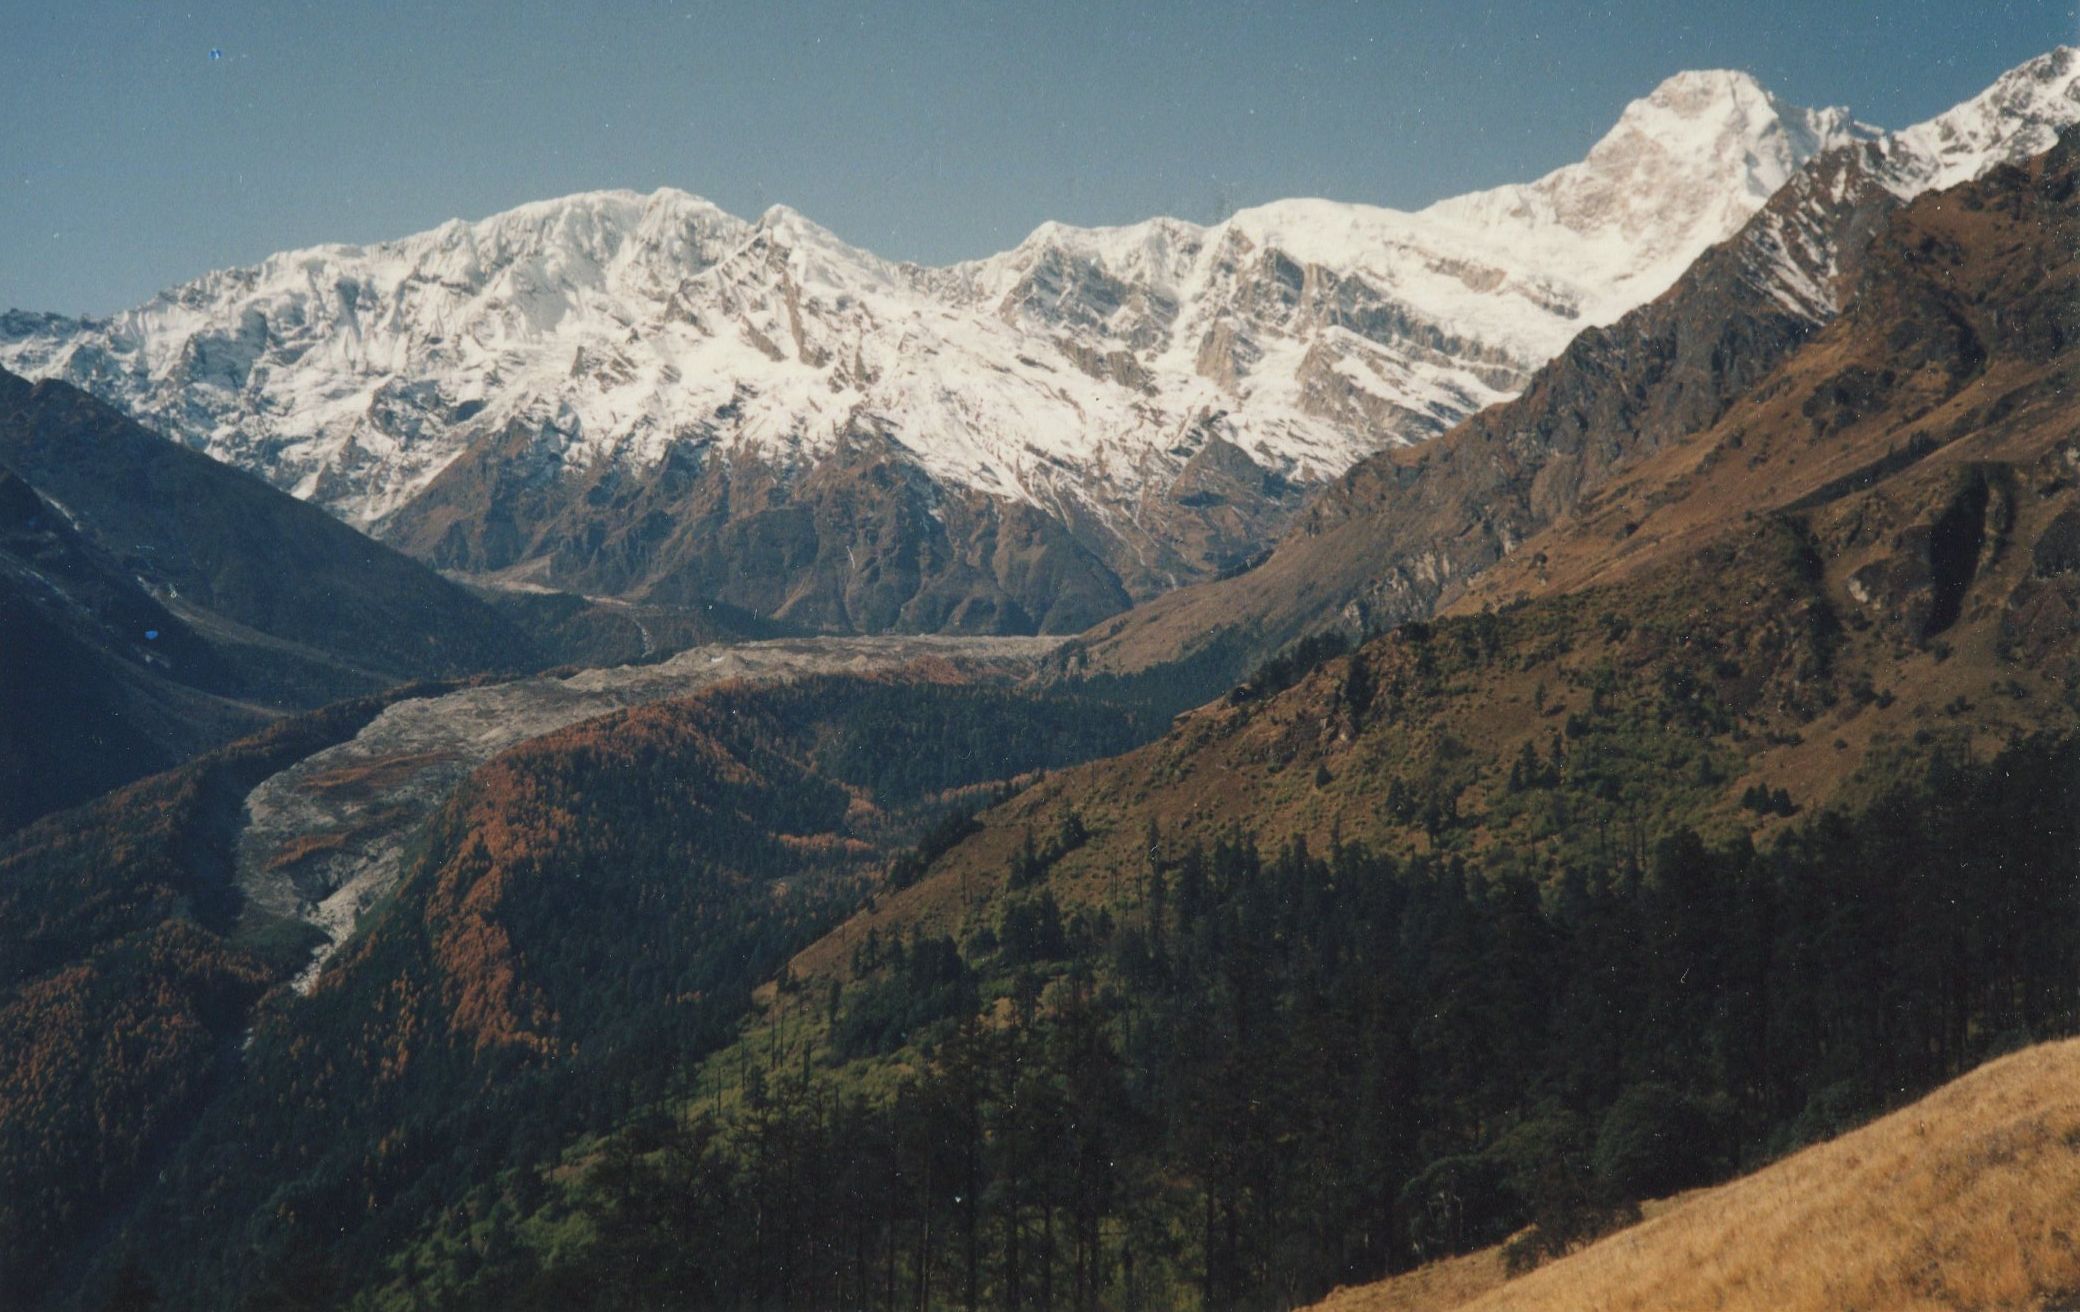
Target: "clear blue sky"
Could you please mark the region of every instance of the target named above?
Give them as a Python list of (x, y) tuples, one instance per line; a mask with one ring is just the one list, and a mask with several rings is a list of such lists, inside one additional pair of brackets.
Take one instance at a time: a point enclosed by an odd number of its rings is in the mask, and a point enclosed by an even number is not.
[(376, 240), (546, 197), (600, 187), (683, 187), (745, 216), (785, 201), (851, 241), (892, 257), (940, 263), (1006, 248), (1044, 219), (1117, 224), (1164, 212), (1203, 221), (1228, 208), (1299, 194), (1411, 207), (1470, 188), (1530, 178), (1581, 155), (1632, 98), (1683, 67), (1743, 67), (1795, 104), (1843, 104), (1882, 127), (1918, 121), (1977, 91), (2001, 71), (2075, 35), (2071, 0), (1730, 3), (1229, 3), (841, 4), (561, 3), (259, 4), (9, 0), (0, 32), (0, 306), (106, 313), (206, 270), (325, 240)]

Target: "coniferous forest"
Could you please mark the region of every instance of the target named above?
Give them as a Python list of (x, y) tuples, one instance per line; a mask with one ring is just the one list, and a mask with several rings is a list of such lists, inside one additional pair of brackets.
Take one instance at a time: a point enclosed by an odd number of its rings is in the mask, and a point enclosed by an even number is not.
[(2041, 736), (1978, 766), (1941, 760), (1856, 815), (1814, 814), (1763, 849), (1670, 835), (1640, 868), (1489, 877), (1475, 860), (1396, 859), (1353, 844), (1261, 852), (1246, 838), (1174, 851), (1155, 833), (1134, 913), (1064, 915), (1040, 875), (1008, 902), (993, 933), (863, 944), (853, 984), (799, 1004), (825, 1013), (840, 1059), (910, 1041), (926, 1056), (882, 1098), (828, 1073), (827, 1055), (775, 1058), (757, 1040), (687, 1097), (657, 1103), (596, 1144), (579, 1169), (526, 1166), (468, 1204), (467, 1243), (422, 1249), (413, 1284), (473, 1307), (1285, 1307), (1347, 1283), (1511, 1236), (1509, 1262), (1524, 1267), (1631, 1218), (1639, 1201), (1717, 1180), (1849, 1127), (2000, 1052), (2080, 1025), (2080, 817), (2057, 803), (2080, 785), (2080, 742)]

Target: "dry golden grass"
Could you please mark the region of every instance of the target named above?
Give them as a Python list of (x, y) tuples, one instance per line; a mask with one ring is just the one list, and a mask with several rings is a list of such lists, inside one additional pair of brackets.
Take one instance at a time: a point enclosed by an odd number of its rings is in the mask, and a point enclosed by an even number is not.
[(1406, 1274), (1369, 1285), (1337, 1289), (1314, 1308), (1313, 1312), (1431, 1312), (1435, 1309), (1455, 1309), (1501, 1285), (1507, 1277), (1500, 1245), (1474, 1253), (1434, 1262)]
[(1477, 1276), (1500, 1268), (1492, 1252), (1446, 1264), (1432, 1285), (1406, 1278), (1338, 1293), (1320, 1307), (1338, 1312), (1533, 1312), (1685, 1312), (1690, 1308), (1728, 1312), (1943, 1312), (2054, 1307), (2080, 1290), (2080, 1040), (2043, 1045), (1995, 1061), (1897, 1113), (1721, 1188), (1698, 1192), (1650, 1219), (1515, 1281), (1482, 1283)]

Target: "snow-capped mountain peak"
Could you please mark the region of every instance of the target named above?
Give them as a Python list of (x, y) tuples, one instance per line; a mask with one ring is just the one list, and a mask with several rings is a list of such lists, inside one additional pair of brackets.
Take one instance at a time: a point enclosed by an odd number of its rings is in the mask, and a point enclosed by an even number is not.
[(1583, 319), (1604, 324), (1668, 287), (1703, 249), (1729, 236), (1808, 159), (1829, 148), (1879, 135), (1839, 108), (1813, 110), (1785, 105), (1743, 71), (1705, 70), (1678, 73), (1626, 107), (1617, 123), (1579, 163), (1567, 165), (1534, 182), (1446, 200), (1422, 212), (1436, 221), (1546, 247), (1545, 267), (1586, 271), (1595, 290), (1582, 301)]
[(1727, 69), (1678, 73), (1626, 108), (1615, 127), (1593, 147), (1582, 164), (1562, 168), (1531, 187), (1551, 197), (1561, 221), (1579, 229), (1606, 228), (1614, 211), (1627, 235), (1674, 237), (1696, 223), (1715, 204), (1759, 206), (1809, 157), (1847, 141), (1877, 137), (1878, 130), (1855, 122), (1845, 108), (1807, 109), (1783, 104), (1747, 73)]
[[(1350, 328), (1378, 312), (1401, 320), (1392, 358), (1360, 364), (1358, 372), (1404, 372), (1427, 349), (1426, 365), (1453, 364), (1451, 375), (1431, 378), (1454, 395), (1404, 393), (1404, 420), (1392, 437), (1419, 438), (1434, 430), (1435, 417), (1474, 397), (1503, 395), (1587, 324), (1607, 323), (1666, 288), (1704, 248), (1732, 234), (1808, 157), (1831, 146), (1875, 135), (1839, 109), (1807, 110), (1782, 105), (1746, 74), (1710, 71), (1677, 75), (1631, 106), (1584, 160), (1536, 180), (1442, 201), (1416, 213), (1302, 197), (1249, 208), (1210, 228), (1164, 217), (1113, 229), (1044, 224), (1010, 252), (953, 269), (934, 282), (1031, 329), (1093, 332), (1105, 345), (1191, 366), (1208, 353), (1223, 357), (1211, 375), (1232, 393), (1245, 390), (1244, 373), (1217, 347), (1222, 325), (1236, 321), (1240, 295), (1262, 328), (1266, 310), (1287, 299), (1298, 313), (1273, 313), (1278, 330), (1310, 339), (1325, 325)], [(1331, 346), (1341, 358), (1366, 347), (1341, 339)], [(1265, 278), (1296, 283), (1286, 295), (1269, 290)]]
[(1858, 212), (1878, 212), (1930, 191), (1947, 189), (1980, 176), (1996, 164), (2021, 161), (2052, 148), (2060, 131), (2080, 121), (2080, 51), (2060, 46), (2009, 71), (1982, 93), (1917, 125), (1818, 155), (1773, 199), (1750, 230), (1744, 256), (1753, 277), (1784, 309), (1818, 324), (1832, 317), (1839, 307), (1845, 255), (1832, 236)]

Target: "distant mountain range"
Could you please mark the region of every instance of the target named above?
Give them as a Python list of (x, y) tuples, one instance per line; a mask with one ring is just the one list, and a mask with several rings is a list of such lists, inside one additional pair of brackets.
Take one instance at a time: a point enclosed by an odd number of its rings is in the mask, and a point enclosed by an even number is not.
[[(324, 246), (209, 275), (105, 321), (11, 313), (0, 320), (0, 366), (75, 383), (190, 446), (260, 475), (443, 570), (661, 604), (724, 603), (812, 630), (1076, 631), (1171, 587), (1231, 572), (1256, 560), (1317, 488), (1372, 454), (1422, 442), (1515, 393), (1585, 329), (1607, 326), (1664, 291), (1705, 249), (1735, 233), (1812, 159), (1855, 149), (1871, 183), (1900, 198), (2047, 148), (2057, 126), (2080, 118), (2075, 52), (2061, 48), (2019, 67), (1968, 103), (1890, 136), (1832, 111), (1785, 106), (1740, 72), (1680, 73), (1631, 106), (1585, 159), (1534, 182), (1450, 199), (1414, 213), (1314, 200), (1278, 201), (1206, 227), (1168, 219), (1097, 231), (1047, 224), (1011, 252), (943, 269), (893, 263), (852, 247), (784, 207), (747, 222), (680, 191), (575, 195), (373, 246)], [(1793, 225), (1762, 265), (1773, 298), (1806, 319), (1825, 318), (1836, 268)]]

